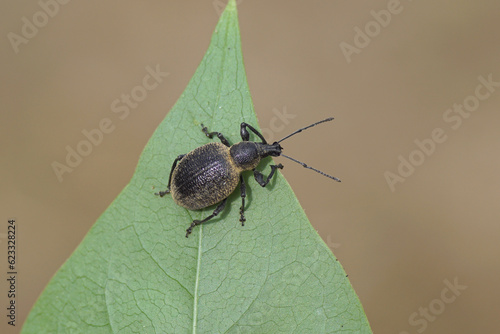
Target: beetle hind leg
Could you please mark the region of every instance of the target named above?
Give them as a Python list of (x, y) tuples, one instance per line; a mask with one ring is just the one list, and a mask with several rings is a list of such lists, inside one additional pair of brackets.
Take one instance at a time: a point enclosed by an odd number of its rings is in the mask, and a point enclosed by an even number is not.
[(189, 234), (191, 234), (192, 231), (195, 226), (200, 225), (205, 222), (213, 218), (219, 214), (224, 208), (227, 200), (227, 198), (226, 198), (218, 205), (211, 215), (202, 220), (195, 220), (191, 223), (190, 227), (186, 230), (186, 238), (188, 238)]
[(155, 195), (159, 195), (161, 197), (165, 196), (166, 194), (170, 193), (170, 189), (166, 189), (165, 191), (160, 191), (157, 193), (155, 193)]
[(161, 197), (165, 196), (166, 194), (170, 193), (171, 182), (172, 178), (173, 172), (177, 164), (186, 154), (181, 154), (183, 155), (179, 155), (174, 161), (170, 172), (168, 185), (166, 190), (165, 191), (161, 191), (157, 193), (155, 193), (155, 195), (159, 195)]

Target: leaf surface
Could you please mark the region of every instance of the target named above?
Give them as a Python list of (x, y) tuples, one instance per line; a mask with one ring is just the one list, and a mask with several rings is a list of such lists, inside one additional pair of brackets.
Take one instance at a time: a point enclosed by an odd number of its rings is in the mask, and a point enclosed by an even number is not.
[[(175, 157), (211, 141), (201, 133), (201, 122), (212, 131), (220, 131), (233, 143), (240, 141), (239, 124), (243, 121), (258, 127), (244, 71), (235, 1), (231, 0), (220, 19), (205, 57), (182, 95), (155, 132), (143, 152), (132, 180), (99, 219), (79, 246), (50, 282), (32, 310), (23, 328), (23, 333), (318, 333), (346, 332), (371, 333), (365, 314), (341, 266), (309, 222), (286, 180), (278, 173), (266, 188), (260, 188), (249, 172), (245, 177), (247, 185), (246, 225), (242, 227), (238, 220), (240, 202), (238, 189), (230, 196), (225, 211), (206, 225), (196, 227), (188, 239), (183, 236), (192, 219), (202, 219), (212, 212), (214, 207), (199, 211), (189, 211), (176, 205), (169, 195), (159, 198), (153, 193), (166, 188), (169, 172)], [(269, 158), (258, 167), (267, 175)]]

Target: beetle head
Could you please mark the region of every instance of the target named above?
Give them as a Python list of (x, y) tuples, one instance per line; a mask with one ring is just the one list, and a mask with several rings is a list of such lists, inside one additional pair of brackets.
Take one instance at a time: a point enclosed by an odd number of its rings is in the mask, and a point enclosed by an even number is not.
[(231, 146), (230, 150), (230, 154), (232, 159), (234, 163), (239, 169), (243, 170), (250, 170), (255, 168), (259, 163), (262, 159), (268, 156), (272, 156), (276, 157), (281, 155), (282, 147), (276, 142), (272, 144), (267, 144), (256, 142), (247, 141), (243, 141), (235, 144)]
[(258, 153), (261, 159), (270, 156), (276, 157), (281, 155), (281, 152), (283, 149), (278, 142), (273, 142), (275, 143), (271, 144), (255, 143), (256, 144), (257, 144)]

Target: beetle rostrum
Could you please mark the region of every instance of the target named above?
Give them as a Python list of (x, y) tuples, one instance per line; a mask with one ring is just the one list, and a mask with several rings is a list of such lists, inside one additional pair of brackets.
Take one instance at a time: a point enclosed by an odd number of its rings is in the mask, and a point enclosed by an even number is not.
[[(186, 231), (187, 238), (195, 226), (203, 223), (218, 215), (224, 208), (228, 197), (240, 183), (240, 191), (242, 202), (240, 209), (240, 221), (243, 227), (246, 220), (244, 214), (245, 209), (246, 185), (241, 172), (252, 170), (256, 181), (263, 187), (269, 183), (277, 169), (283, 169), (283, 164), (270, 165), (271, 170), (267, 178), (256, 168), (262, 159), (269, 156), (275, 157), (282, 156), (287, 158), (336, 181), (341, 181), (337, 178), (320, 171), (282, 153), (283, 149), (279, 143), (292, 136), (318, 124), (333, 120), (333, 118), (328, 118), (300, 129), (272, 144), (268, 144), (262, 134), (249, 124), (242, 122), (240, 128), (241, 142), (231, 145), (225, 137), (219, 132), (209, 132), (206, 126), (201, 124), (203, 133), (210, 138), (217, 136), (221, 143), (209, 143), (197, 148), (186, 154), (179, 155), (174, 161), (170, 172), (167, 190), (154, 194), (162, 197), (170, 193), (175, 203), (189, 210), (197, 210), (218, 204), (213, 213), (201, 220), (194, 220)], [(252, 131), (261, 141), (257, 142), (249, 141), (250, 134), (248, 130)]]

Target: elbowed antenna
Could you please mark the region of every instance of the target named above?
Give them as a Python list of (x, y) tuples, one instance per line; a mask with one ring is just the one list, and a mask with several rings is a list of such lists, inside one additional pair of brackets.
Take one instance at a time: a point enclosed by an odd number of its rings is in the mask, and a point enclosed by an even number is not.
[[(283, 154), (280, 154), (280, 155), (293, 161), (301, 165), (305, 168), (310, 169), (322, 175), (332, 179), (338, 182), (341, 182), (341, 180), (333, 176), (327, 174), (321, 171), (293, 158)], [(303, 131), (304, 130), (308, 129), (317, 125), (328, 121), (331, 121), (335, 118), (331, 117), (318, 122), (317, 122), (305, 127), (299, 129), (283, 138), (276, 143), (279, 143), (292, 136)]]
[(305, 127), (299, 129), (290, 134), (278, 141), (276, 142), (279, 143), (298, 133), (302, 132), (304, 130), (308, 129), (317, 125), (325, 122), (334, 120), (334, 118), (332, 117), (330, 117), (318, 122), (317, 122)]
[(341, 180), (333, 176), (327, 174), (304, 163), (286, 155), (282, 154), (280, 155), (284, 157), (285, 157), (299, 164), (308, 169), (310, 169), (322, 175), (332, 179), (338, 182), (341, 182)]

